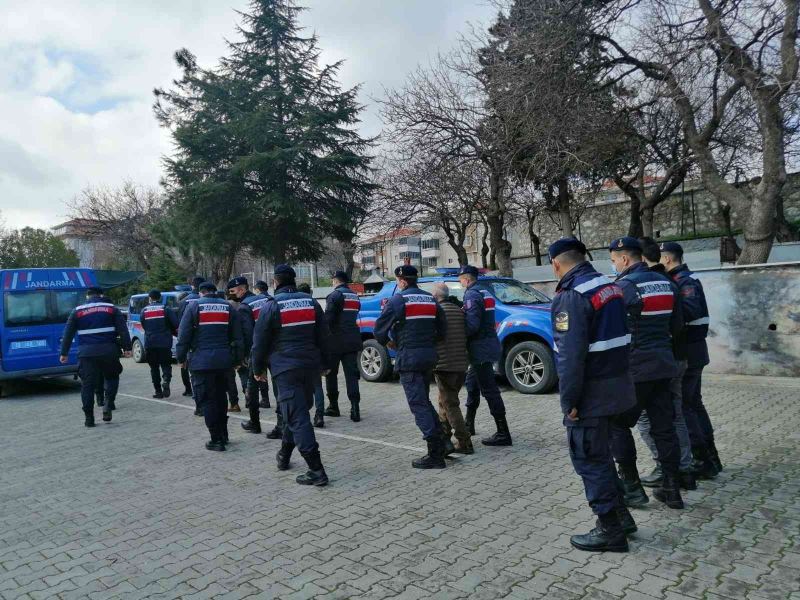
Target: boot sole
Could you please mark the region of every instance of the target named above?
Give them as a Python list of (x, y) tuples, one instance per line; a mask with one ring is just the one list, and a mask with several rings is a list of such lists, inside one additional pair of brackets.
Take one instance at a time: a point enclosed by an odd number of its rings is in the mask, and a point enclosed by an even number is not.
[(300, 485), (322, 487), (327, 486), (330, 480), (326, 479), (325, 480), (315, 481), (307, 481), (303, 480), (299, 481), (295, 481)]
[(658, 494), (654, 494), (654, 496), (657, 500), (663, 504), (665, 504), (668, 508), (677, 510), (684, 509), (685, 505), (683, 501), (679, 502), (674, 502), (676, 501), (669, 502), (661, 498)]
[(577, 549), (584, 551), (595, 552), (629, 552), (629, 546), (627, 542), (623, 545), (603, 546), (604, 547), (588, 546), (582, 545), (570, 540), (571, 545)]
[(509, 441), (510, 442), (490, 442), (485, 440), (481, 440), (481, 444), (485, 446), (494, 447), (509, 447), (513, 446), (513, 442)]
[(281, 471), (286, 471), (291, 469), (290, 465), (285, 466), (285, 467), (282, 465), (277, 465), (278, 470)]
[(440, 465), (416, 465), (412, 463), (412, 467), (415, 468), (424, 470), (441, 469), (445, 469), (446, 467), (446, 463), (444, 463)]

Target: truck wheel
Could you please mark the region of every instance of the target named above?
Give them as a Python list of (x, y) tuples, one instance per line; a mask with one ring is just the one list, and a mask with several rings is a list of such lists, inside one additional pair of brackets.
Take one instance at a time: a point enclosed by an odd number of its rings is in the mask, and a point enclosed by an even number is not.
[(359, 359), (359, 368), (361, 373), (361, 377), (367, 381), (374, 382), (381, 382), (386, 381), (391, 377), (392, 371), (392, 367), (391, 360), (386, 348), (373, 339), (365, 340)]
[(524, 394), (535, 394), (548, 392), (554, 386), (557, 376), (552, 352), (546, 345), (535, 341), (524, 341), (513, 346), (506, 356), (504, 368), (507, 379), (515, 389)]
[(144, 363), (146, 359), (145, 356), (145, 351), (141, 342), (138, 338), (133, 340), (132, 347), (132, 357), (136, 363)]

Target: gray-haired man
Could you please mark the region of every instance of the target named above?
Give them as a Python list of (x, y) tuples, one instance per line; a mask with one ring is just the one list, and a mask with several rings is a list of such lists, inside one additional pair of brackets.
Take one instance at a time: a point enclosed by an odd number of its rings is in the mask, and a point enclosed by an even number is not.
[(451, 448), (451, 434), (455, 434), (456, 444), (451, 451), (470, 455), (474, 452), (470, 437), (460, 408), (458, 395), (464, 384), (469, 363), (465, 325), (465, 317), (457, 300), (451, 297), (448, 286), (443, 283), (436, 283), (432, 290), (432, 294), (442, 309), (445, 315), (447, 333), (445, 339), (437, 344), (438, 361), (434, 371), (439, 392), (438, 403), (438, 414), (441, 421), (447, 450)]

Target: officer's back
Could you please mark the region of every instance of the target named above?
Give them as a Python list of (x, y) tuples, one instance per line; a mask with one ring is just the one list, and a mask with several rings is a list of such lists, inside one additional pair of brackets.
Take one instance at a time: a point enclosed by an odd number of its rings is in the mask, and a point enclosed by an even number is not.
[(360, 351), (362, 344), (361, 333), (358, 324), (358, 313), (360, 309), (360, 301), (358, 295), (345, 283), (339, 285), (327, 296), (325, 312), (332, 337), (337, 340), (335, 351), (341, 354)]

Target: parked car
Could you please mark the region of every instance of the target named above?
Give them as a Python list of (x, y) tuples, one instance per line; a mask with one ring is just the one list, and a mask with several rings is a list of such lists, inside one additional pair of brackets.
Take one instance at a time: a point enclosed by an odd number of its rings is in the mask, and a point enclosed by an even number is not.
[[(502, 358), (496, 366), (498, 373), (504, 376), (515, 389), (526, 394), (546, 393), (554, 387), (557, 379), (553, 351), (550, 314), (550, 299), (530, 285), (511, 278), (481, 275), (476, 285), (488, 291), (495, 299), (496, 328), (503, 351)], [(386, 381), (392, 376), (394, 353), (374, 340), (374, 326), (384, 304), (397, 290), (396, 282), (388, 280), (377, 294), (362, 297), (358, 320), (362, 335), (363, 347), (359, 362), (362, 377), (368, 381)], [(458, 269), (440, 269), (438, 276), (419, 278), (419, 288), (430, 292), (435, 282), (446, 282), (452, 295), (462, 301), (464, 291), (456, 275)]]
[(86, 300), (86, 288), (97, 285), (95, 273), (88, 269), (64, 268), (44, 269), (14, 269), (0, 270), (0, 283), (2, 287), (2, 301), (0, 307), (0, 381), (21, 378), (37, 378), (77, 373), (77, 350), (79, 339), (71, 346), (67, 364), (62, 365), (59, 360), (61, 342), (65, 324), (72, 310)]
[[(142, 363), (146, 361), (146, 355), (145, 336), (143, 328), (141, 324), (141, 311), (148, 303), (148, 294), (135, 294), (130, 297), (127, 309), (128, 314), (127, 319), (127, 324), (132, 343), (132, 356), (135, 362)], [(179, 301), (188, 293), (181, 289), (180, 291), (170, 291), (162, 292), (162, 303), (169, 309), (177, 310)], [(172, 352), (174, 358), (175, 352), (176, 338), (173, 336), (173, 345)]]

